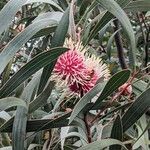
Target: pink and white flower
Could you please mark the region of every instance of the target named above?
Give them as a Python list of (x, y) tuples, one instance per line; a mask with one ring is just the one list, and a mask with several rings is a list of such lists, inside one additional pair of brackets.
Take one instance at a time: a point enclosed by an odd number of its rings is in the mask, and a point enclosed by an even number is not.
[(107, 66), (107, 65), (102, 62), (101, 58), (96, 58), (96, 56), (89, 56), (85, 55), (86, 51), (86, 49), (80, 44), (82, 43), (75, 43), (70, 39), (68, 40), (66, 40), (65, 46), (69, 48), (69, 50), (65, 53), (60, 56), (57, 61), (54, 68), (53, 74), (53, 78), (56, 82), (57, 86), (60, 86), (67, 87), (69, 92), (79, 96), (83, 96), (85, 94), (94, 87), (98, 80), (99, 79), (107, 80), (109, 78), (110, 74), (109, 70)]

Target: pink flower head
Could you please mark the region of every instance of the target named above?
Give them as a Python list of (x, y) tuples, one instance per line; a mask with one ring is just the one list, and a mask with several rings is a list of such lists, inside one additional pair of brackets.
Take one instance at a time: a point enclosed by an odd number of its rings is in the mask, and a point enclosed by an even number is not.
[(70, 50), (68, 51), (59, 57), (55, 66), (54, 71), (57, 75), (62, 76), (63, 81), (64, 80), (68, 80), (66, 81), (70, 82), (72, 81), (79, 76), (77, 75), (80, 75), (81, 71), (82, 70), (86, 69), (85, 68), (85, 66), (83, 62), (83, 57), (74, 50)]
[[(100, 77), (101, 78), (108, 79), (108, 78), (110, 75), (108, 68), (106, 65), (107, 64), (102, 63), (102, 60), (93, 56), (85, 56), (85, 48), (83, 51), (83, 47), (80, 43), (74, 44), (72, 41), (68, 40), (66, 44), (70, 50), (60, 56), (57, 61), (53, 72), (54, 76), (53, 78), (56, 82), (59, 81), (58, 86), (62, 85), (63, 87), (66, 86), (70, 92), (71, 93), (73, 93), (79, 96), (82, 96), (92, 89)], [(60, 84), (61, 81), (64, 84)]]

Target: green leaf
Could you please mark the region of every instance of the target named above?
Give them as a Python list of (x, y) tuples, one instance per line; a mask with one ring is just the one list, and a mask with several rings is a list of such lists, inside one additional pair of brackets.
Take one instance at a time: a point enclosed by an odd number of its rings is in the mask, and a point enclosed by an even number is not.
[(0, 21), (1, 19), (0, 24), (0, 34), (1, 36), (2, 32), (8, 28), (14, 18), (14, 17), (17, 12), (21, 7), (23, 5), (24, 5), (27, 0), (20, 0), (22, 1), (18, 0), (10, 0), (3, 8), (0, 12)]
[(87, 8), (83, 16), (81, 16), (81, 18), (78, 23), (77, 26), (81, 24), (82, 22), (82, 21), (86, 20), (87, 17), (97, 5), (96, 1), (93, 1), (89, 7), (88, 10)]
[(14, 117), (15, 116), (12, 117), (10, 119), (0, 126), (0, 131), (2, 131), (8, 128), (10, 128), (10, 125), (12, 130), (12, 128)]
[(104, 85), (105, 84), (99, 83), (96, 85), (94, 85), (96, 86), (92, 89), (80, 99), (78, 103), (76, 104), (70, 117), (69, 124), (75, 119), (75, 118), (83, 109), (91, 100), (91, 99), (99, 93), (102, 89)]
[(66, 11), (65, 11), (63, 16), (60, 22), (59, 23), (59, 24), (55, 32), (51, 42), (51, 48), (61, 46), (63, 46), (65, 39), (65, 37), (67, 33), (69, 25), (69, 14), (70, 10), (69, 12), (69, 6)]
[(150, 106), (150, 99), (149, 101), (150, 93), (150, 88), (148, 89), (140, 95), (130, 107), (123, 116), (122, 119), (123, 130), (124, 132), (130, 128), (141, 116), (145, 113)]
[(99, 97), (96, 101), (93, 107), (96, 106), (98, 107), (104, 99), (105, 99), (115, 91), (122, 85), (127, 82), (129, 78), (131, 73), (130, 70), (125, 70), (121, 71), (112, 76), (105, 86), (101, 93)]
[[(58, 128), (68, 126), (69, 119), (67, 119), (70, 115), (70, 113), (66, 113), (68, 114), (65, 114), (57, 118), (53, 119), (44, 119), (28, 120), (27, 123), (26, 132), (35, 132), (33, 131), (39, 132), (39, 131), (48, 129), (53, 128)], [(1, 132), (12, 132), (12, 125), (11, 121), (8, 125), (7, 123), (7, 126), (3, 126), (3, 127), (1, 130), (0, 128)], [(74, 123), (71, 124), (74, 125)]]
[(130, 38), (131, 50), (129, 52), (129, 58), (130, 66), (131, 68), (135, 68), (136, 58), (136, 45), (134, 32), (132, 28), (132, 26), (129, 20), (129, 19), (126, 14), (123, 10), (119, 5), (118, 3), (113, 0), (97, 0), (97, 1), (102, 7), (106, 9), (116, 17), (120, 22), (122, 26), (126, 32), (128, 36), (129, 40)]
[(27, 109), (27, 106), (25, 102), (21, 99), (13, 97), (8, 97), (0, 99), (0, 109), (1, 111), (15, 106), (21, 106)]
[[(120, 116), (118, 115), (115, 120), (112, 128), (111, 135), (110, 137), (113, 139), (116, 139), (122, 141), (123, 139), (123, 130)], [(110, 146), (110, 150), (121, 150), (121, 146), (117, 145), (112, 145), (114, 146)]]
[(20, 69), (12, 78), (8, 80), (8, 81), (0, 90), (0, 97), (4, 97), (10, 95), (14, 89), (15, 89), (23, 82), (27, 79), (33, 74), (45, 66), (51, 63), (57, 59), (62, 53), (66, 52), (67, 48), (56, 48), (52, 49), (46, 52), (41, 53), (34, 58)]
[(73, 0), (70, 5), (69, 18), (69, 33), (71, 37), (75, 42), (76, 40), (76, 29), (74, 17), (74, 12), (75, 14), (74, 9), (74, 2), (75, 4), (74, 0)]
[[(91, 33), (88, 39), (87, 38), (87, 43), (86, 44), (93, 38), (94, 38), (101, 29), (112, 19), (113, 19), (113, 15), (109, 12), (106, 12), (100, 20), (101, 21), (97, 22), (96, 26), (95, 24), (91, 31)], [(131, 0), (118, 0), (117, 2), (122, 8), (126, 6), (130, 1)], [(97, 6), (97, 4), (95, 0), (90, 7), (91, 8), (87, 9), (86, 13), (90, 11), (95, 7)]]
[(36, 94), (37, 86), (38, 88), (40, 77), (41, 79), (41, 74), (42, 70), (40, 70), (36, 72), (33, 76), (31, 80), (26, 86), (23, 91), (20, 97), (25, 101), (26, 101), (27, 105), (29, 105), (29, 102), (32, 101)]
[(12, 146), (10, 146), (6, 147), (0, 148), (0, 150), (12, 150)]
[(85, 146), (78, 149), (76, 150), (101, 150), (112, 145), (120, 145), (126, 150), (128, 149), (123, 145), (123, 143), (117, 140), (113, 139), (102, 139), (102, 140), (94, 142), (91, 143)]
[[(66, 12), (65, 10), (63, 17), (62, 15), (61, 21), (60, 21), (58, 26), (55, 32), (53, 38), (52, 36), (51, 44), (51, 48), (62, 46), (63, 46), (67, 32), (68, 32), (69, 22), (69, 8), (67, 8)], [(45, 67), (44, 67), (40, 83), (38, 91), (38, 94), (41, 93), (45, 86), (49, 78), (55, 64), (55, 62), (51, 63), (53, 64), (48, 65)]]
[(132, 86), (133, 86), (133, 90), (136, 95), (138, 96), (147, 89), (147, 85), (148, 85), (145, 81), (141, 80), (135, 78)]
[(145, 17), (149, 17), (150, 15), (150, 11), (148, 11), (145, 15)]
[[(61, 12), (48, 12), (40, 14), (37, 18), (34, 19), (33, 23), (42, 19), (49, 18), (53, 19), (51, 20), (56, 20), (58, 23), (60, 21), (63, 15), (63, 13)], [(42, 29), (39, 31), (34, 35), (33, 36), (31, 39), (36, 38), (43, 36), (46, 36), (55, 31), (55, 30), (57, 26), (57, 24), (53, 25), (52, 25), (49, 27)]]
[(71, 132), (67, 134), (64, 138), (77, 137), (83, 140), (87, 143), (88, 143), (87, 139), (82, 136), (83, 135), (77, 132)]
[(60, 133), (60, 140), (61, 146), (61, 150), (64, 150), (64, 146), (66, 137), (70, 128), (71, 127), (62, 127)]
[(49, 18), (54, 21), (54, 20), (59, 23), (59, 22), (61, 19), (63, 15), (63, 13), (61, 12), (56, 12), (58, 11), (54, 12), (48, 12), (40, 14), (33, 20), (33, 23), (40, 21), (43, 19), (47, 19), (46, 18), (48, 19)]
[(33, 112), (39, 108), (40, 107), (41, 107), (47, 103), (47, 100), (51, 94), (51, 92), (54, 86), (54, 83), (52, 82), (51, 81), (45, 89), (44, 89), (42, 93), (38, 95), (36, 99), (31, 102), (30, 101), (29, 108), (29, 114)]
[(5, 111), (1, 111), (0, 114), (0, 119), (2, 119), (6, 121), (10, 119), (12, 117)]
[(142, 137), (145, 133), (147, 131), (150, 129), (150, 121), (149, 121), (146, 126), (145, 128), (137, 139), (134, 144), (136, 144)]
[(20, 0), (22, 1), (18, 0), (10, 0), (3, 8), (0, 13), (0, 20), (4, 20), (6, 21), (1, 21), (0, 24), (0, 34), (2, 34), (2, 32), (8, 28), (14, 18), (15, 15), (18, 11), (23, 5), (32, 3), (37, 2), (42, 2), (47, 3), (55, 7), (61, 11), (63, 11), (63, 10), (58, 4), (51, 0), (46, 1), (48, 0)]
[(62, 115), (62, 116), (55, 119), (50, 120), (50, 119), (33, 120), (27, 122), (27, 132), (31, 132), (35, 131), (38, 132), (42, 130), (53, 128), (58, 128), (68, 126), (68, 119), (67, 119), (70, 115), (70, 113), (69, 113)]
[(40, 30), (49, 25), (50, 26), (52, 26), (57, 25), (57, 21), (56, 20), (52, 20), (52, 19), (48, 17), (49, 18), (42, 19), (38, 21), (37, 21), (30, 25), (23, 31), (19, 34), (13, 39), (11, 40), (0, 54), (0, 58), (1, 62), (0, 67), (0, 73), (2, 73), (2, 72), (8, 63), (13, 57), (18, 50), (20, 49), (22, 45), (26, 43), (29, 39), (33, 37), (33, 35), (37, 33)]
[(134, 13), (142, 11), (149, 11), (150, 9), (150, 1), (148, 0), (140, 0), (131, 2), (125, 7), (125, 11), (130, 12), (134, 12)]
[(64, 9), (62, 10), (66, 10), (68, 6), (68, 4), (67, 0), (57, 0), (59, 4), (59, 6), (60, 6)]
[(43, 146), (39, 144), (30, 144), (27, 150), (33, 150), (38, 147), (42, 148)]
[(63, 12), (63, 9), (55, 2), (53, 1), (55, 0), (27, 0), (26, 4), (35, 3), (40, 2), (49, 4), (55, 7), (61, 11)]
[(82, 0), (82, 3), (80, 4), (79, 11), (80, 16), (84, 16), (83, 15), (85, 12), (88, 6), (90, 5), (91, 1), (92, 0)]
[(110, 115), (115, 113), (120, 110), (123, 110), (129, 107), (132, 103), (131, 101), (130, 103), (128, 103), (118, 107), (111, 111), (105, 114), (100, 117), (99, 116), (99, 120), (100, 120)]
[[(12, 135), (13, 143), (12, 142), (13, 149), (20, 150), (20, 149), (24, 149), (24, 144), (26, 132), (26, 127), (27, 117), (28, 111), (28, 107), (27, 107), (27, 109), (25, 109), (22, 107), (17, 107), (17, 108), (14, 119)], [(25, 101), (27, 105), (28, 106), (30, 101), (32, 100), (32, 96), (35, 96), (35, 92), (37, 89), (38, 83), (39, 85), (39, 80), (41, 76), (41, 71), (38, 71), (33, 77), (31, 81), (28, 83), (23, 92), (21, 96), (21, 98)]]
[(2, 74), (2, 84), (0, 85), (4, 85), (6, 82), (10, 77), (11, 68), (13, 61), (14, 60), (11, 60), (6, 67), (3, 73)]
[(113, 21), (109, 21), (99, 32), (99, 42), (102, 43), (103, 37), (107, 29), (110, 25), (110, 23)]
[[(139, 139), (138, 137), (138, 141), (137, 138), (133, 145), (133, 149), (136, 149), (141, 146), (143, 149), (149, 149), (149, 145), (147, 141), (149, 141), (149, 132), (148, 128), (147, 131), (143, 133), (144, 129), (146, 129), (148, 124), (147, 115), (145, 114), (143, 114), (141, 118), (139, 120), (136, 125), (138, 136), (140, 136), (140, 137)], [(141, 136), (140, 135), (143, 135)]]
[(111, 57), (111, 48), (114, 38), (114, 36), (122, 29), (119, 29), (113, 33), (109, 39), (107, 43), (107, 49), (106, 47), (107, 50), (107, 54), (110, 61)]
[(56, 25), (42, 29), (38, 32), (32, 37), (31, 38), (31, 39), (38, 38), (44, 36), (48, 36), (48, 35), (56, 30), (57, 25)]

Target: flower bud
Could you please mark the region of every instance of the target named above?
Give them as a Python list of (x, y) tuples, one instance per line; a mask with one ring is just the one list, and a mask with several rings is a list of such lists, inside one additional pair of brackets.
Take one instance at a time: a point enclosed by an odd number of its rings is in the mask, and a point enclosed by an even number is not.
[(123, 84), (122, 86), (120, 86), (118, 90), (120, 90), (118, 91), (123, 93), (121, 94), (126, 96), (131, 94), (132, 92), (132, 87), (133, 86), (129, 85), (129, 83), (127, 83)]

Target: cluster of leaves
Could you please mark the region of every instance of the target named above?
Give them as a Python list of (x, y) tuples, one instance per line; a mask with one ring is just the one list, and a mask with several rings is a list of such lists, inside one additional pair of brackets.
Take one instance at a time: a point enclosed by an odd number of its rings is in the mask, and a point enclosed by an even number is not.
[[(1, 137), (0, 146), (2, 150), (9, 149), (18, 150), (45, 149), (60, 149), (69, 150), (74, 149), (85, 150), (92, 150), (108, 148), (112, 150), (131, 149), (149, 149), (149, 110), (150, 102), (149, 98), (150, 94), (149, 62), (150, 22), (150, 0), (144, 0), (72, 0), (11, 0), (7, 1), (3, 0), (0, 4), (0, 68), (0, 125)], [(64, 43), (66, 37), (76, 38), (76, 31), (79, 26), (82, 30), (81, 39), (83, 45), (89, 47), (88, 52), (99, 57), (103, 58), (108, 65), (112, 75), (110, 79), (103, 84), (100, 80), (92, 90), (91, 90), (76, 102), (74, 102), (74, 98), (65, 95), (55, 89), (55, 83), (49, 79), (56, 61), (59, 56), (69, 49), (63, 47)], [(132, 86), (133, 90), (130, 95), (124, 95), (118, 91), (118, 88), (129, 81)]]

